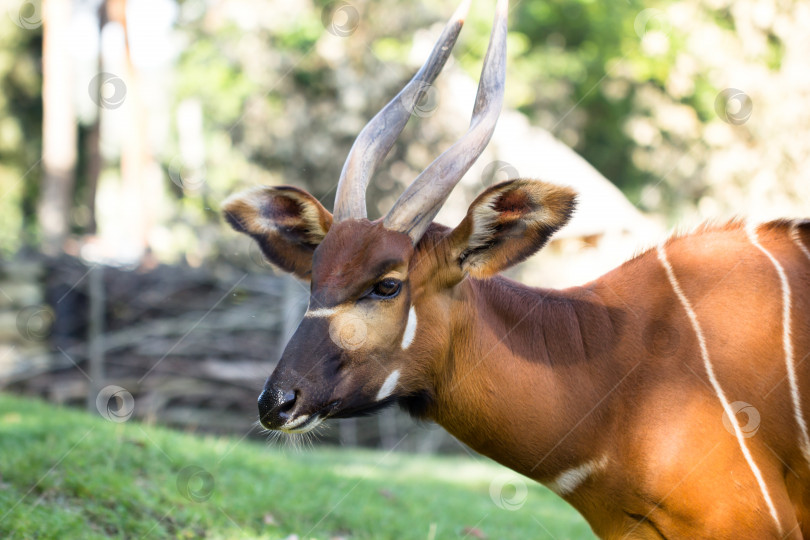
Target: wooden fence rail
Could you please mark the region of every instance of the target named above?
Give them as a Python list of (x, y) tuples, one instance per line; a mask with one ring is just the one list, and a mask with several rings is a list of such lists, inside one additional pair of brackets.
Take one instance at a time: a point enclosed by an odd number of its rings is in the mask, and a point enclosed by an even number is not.
[[(225, 262), (201, 269), (184, 266), (160, 266), (148, 272), (87, 264), (69, 257), (0, 262), (0, 389), (40, 396), (57, 403), (96, 409), (98, 393), (111, 384), (122, 387), (134, 397), (133, 418), (193, 430), (263, 437), (255, 428), (256, 396), (305, 311), (308, 295), (307, 288), (287, 277), (255, 274)], [(375, 417), (337, 421), (319, 435), (318, 440), (333, 444), (371, 446), (422, 452), (459, 451), (461, 445), (434, 424), (418, 425), (394, 408)]]

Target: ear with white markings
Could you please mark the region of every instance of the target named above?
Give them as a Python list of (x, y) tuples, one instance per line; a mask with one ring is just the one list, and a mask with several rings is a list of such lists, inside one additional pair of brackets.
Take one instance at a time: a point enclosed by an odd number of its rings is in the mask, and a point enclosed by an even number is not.
[(299, 277), (308, 279), (311, 273), (313, 252), (324, 238), (332, 223), (332, 216), (309, 192), (290, 186), (256, 188), (231, 196), (222, 205), (224, 217), (235, 230), (249, 235), (256, 240), (267, 259), (285, 271), (293, 273)]
[(576, 204), (576, 194), (571, 188), (530, 180), (511, 180), (488, 187), (471, 205), (465, 218), (452, 232), (449, 237), (453, 257), (459, 264), (464, 273), (476, 278), (489, 277), (525, 259), (543, 247), (552, 235), (569, 221)]

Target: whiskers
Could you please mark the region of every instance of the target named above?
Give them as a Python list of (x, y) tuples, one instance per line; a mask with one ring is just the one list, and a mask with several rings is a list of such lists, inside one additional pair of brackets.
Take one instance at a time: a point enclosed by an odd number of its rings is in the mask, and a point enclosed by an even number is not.
[(298, 452), (302, 452), (306, 450), (311, 450), (314, 446), (315, 435), (317, 428), (310, 431), (301, 433), (288, 433), (278, 432), (274, 441), (277, 444), (283, 444), (288, 449)]
[(261, 423), (260, 419), (257, 418), (252, 424), (252, 429), (256, 429), (258, 433), (264, 435), (262, 434), (268, 433), (272, 431), (264, 427)]
[(329, 429), (325, 423), (321, 423), (309, 431), (297, 433), (288, 433), (278, 430), (273, 430), (265, 428), (257, 418), (253, 425), (258, 429), (258, 434), (266, 436), (267, 446), (279, 447), (285, 450), (291, 450), (299, 453), (304, 451), (313, 449), (320, 435)]

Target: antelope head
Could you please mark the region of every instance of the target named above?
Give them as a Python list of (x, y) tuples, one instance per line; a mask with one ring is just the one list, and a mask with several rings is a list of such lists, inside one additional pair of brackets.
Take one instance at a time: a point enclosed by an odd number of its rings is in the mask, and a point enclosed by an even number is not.
[(326, 418), (364, 415), (397, 401), (417, 415), (426, 413), (434, 390), (432, 383), (437, 361), (450, 355), (453, 343), (449, 318), (464, 278), (485, 279), (535, 253), (570, 216), (574, 205), (574, 193), (568, 189), (528, 180), (511, 180), (488, 188), (472, 203), (464, 220), (453, 230), (431, 222), (452, 190), (489, 143), (502, 107), (505, 75), (507, 0), (499, 0), (469, 129), (464, 136), (428, 166), (404, 192), (386, 216), (374, 221), (367, 220), (365, 192), (372, 174), (385, 157), (408, 120), (412, 108), (443, 67), (460, 32), (470, 0), (465, 0), (445, 27), (428, 60), (407, 85), (362, 129), (344, 164), (337, 189), (334, 214), (330, 214), (312, 195), (294, 186), (262, 187), (230, 197), (224, 204), (224, 216), (236, 230), (252, 236), (266, 257), (280, 268), (310, 282), (311, 291), (309, 307), (258, 400), (261, 423), (267, 428), (293, 432), (309, 431)]

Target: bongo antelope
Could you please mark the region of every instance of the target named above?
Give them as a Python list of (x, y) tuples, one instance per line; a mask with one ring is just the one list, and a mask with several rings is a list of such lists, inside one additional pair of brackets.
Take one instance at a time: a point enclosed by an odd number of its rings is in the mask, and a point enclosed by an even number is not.
[(497, 274), (536, 252), (571, 218), (576, 194), (568, 188), (522, 178), (493, 185), (478, 196), (459, 225), (451, 229), (432, 221), (453, 187), (481, 153), (491, 137), (504, 97), (507, 1), (499, 0), (469, 131), (416, 178), (383, 219), (367, 220), (365, 188), (410, 116), (409, 108), (441, 70), (461, 29), (468, 1), (453, 16), (423, 68), (359, 133), (340, 176), (333, 215), (306, 191), (295, 187), (263, 187), (233, 196), (224, 203), (224, 215), (235, 229), (254, 237), (270, 262), (312, 284), (309, 308), (258, 399), (261, 423), (269, 429), (304, 433), (327, 419), (360, 415), (397, 403), (413, 415), (434, 420), (476, 450), (547, 486), (579, 510), (601, 538), (733, 539), (810, 538), (810, 221), (777, 221), (754, 227), (735, 222), (673, 237), (589, 284), (564, 290), (532, 289)]

